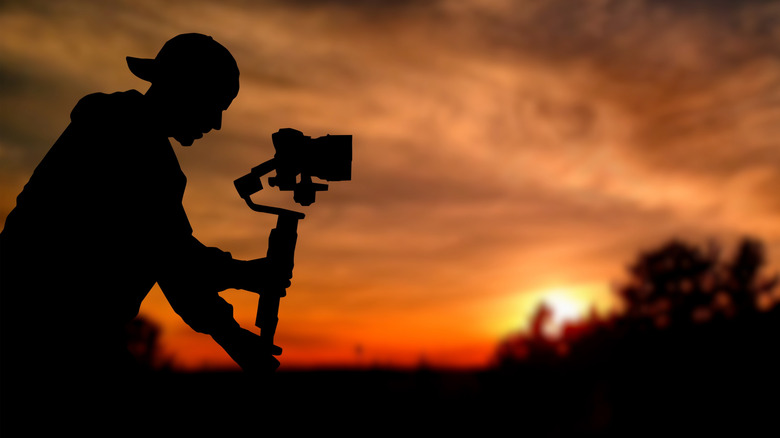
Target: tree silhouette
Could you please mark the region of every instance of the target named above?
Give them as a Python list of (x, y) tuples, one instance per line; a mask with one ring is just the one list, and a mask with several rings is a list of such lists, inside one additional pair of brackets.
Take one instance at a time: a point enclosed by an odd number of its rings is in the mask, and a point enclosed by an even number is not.
[(721, 261), (719, 247), (711, 243), (706, 252), (694, 246), (675, 240), (655, 250), (641, 254), (638, 259), (629, 269), (630, 279), (619, 291), (627, 306), (626, 318), (638, 324), (649, 322), (659, 328), (674, 324), (679, 325), (708, 321), (714, 318), (732, 317), (736, 314), (754, 312), (759, 302), (768, 300), (777, 282), (777, 277), (764, 278), (759, 275), (765, 260), (763, 244), (754, 239), (745, 237), (739, 245), (732, 261)]
[[(778, 277), (762, 274), (766, 259), (763, 244), (756, 239), (744, 238), (730, 257), (724, 258), (720, 247), (712, 242), (704, 248), (678, 240), (672, 240), (649, 251), (641, 252), (627, 268), (627, 280), (614, 291), (625, 301), (625, 312), (600, 319), (594, 312), (589, 319), (567, 324), (560, 338), (546, 339), (541, 328), (551, 316), (549, 308), (538, 308), (528, 333), (514, 333), (501, 342), (496, 353), (497, 391), (501, 393), (522, 392), (531, 401), (524, 408), (538, 410), (540, 406), (557, 411), (556, 421), (566, 417), (570, 423), (560, 436), (583, 431), (612, 436), (696, 433), (757, 431), (773, 425), (774, 413), (778, 406), (773, 397), (780, 391), (780, 360), (775, 352), (776, 337), (780, 330), (780, 308), (773, 297)], [(537, 427), (543, 428), (550, 417), (536, 416)]]

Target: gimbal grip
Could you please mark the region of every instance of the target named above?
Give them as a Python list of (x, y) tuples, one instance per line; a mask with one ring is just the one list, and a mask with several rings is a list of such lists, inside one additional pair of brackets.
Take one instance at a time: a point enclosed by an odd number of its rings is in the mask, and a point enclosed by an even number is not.
[[(272, 265), (283, 267), (293, 266), (295, 248), (297, 241), (297, 231), (298, 217), (291, 215), (278, 215), (276, 228), (271, 230), (267, 253), (267, 258)], [(265, 347), (272, 353), (281, 354), (274, 349), (273, 340), (278, 322), (278, 314), (280, 298), (286, 295), (286, 289), (280, 286), (273, 286), (261, 290), (256, 321), (256, 326), (261, 329), (260, 337)]]

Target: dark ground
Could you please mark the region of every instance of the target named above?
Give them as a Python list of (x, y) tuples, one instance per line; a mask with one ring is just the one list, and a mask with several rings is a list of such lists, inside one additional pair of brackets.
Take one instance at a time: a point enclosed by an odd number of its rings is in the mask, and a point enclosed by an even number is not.
[(535, 368), (480, 371), (329, 370), (277, 372), (270, 381), (257, 382), (240, 373), (160, 374), (152, 376), (139, 386), (126, 424), (163, 435), (211, 431), (215, 433), (230, 431), (241, 434), (309, 436), (315, 434), (335, 433), (341, 436), (369, 436), (393, 434), (414, 436), (457, 432), (490, 436), (522, 435), (538, 437), (579, 436), (700, 436), (710, 434), (746, 436), (775, 435), (777, 417), (775, 383), (764, 386), (734, 384), (711, 386), (709, 375), (648, 378), (636, 382), (632, 373), (610, 377), (595, 369)]
[[(731, 436), (777, 436), (777, 379), (753, 378), (735, 380), (705, 373), (692, 373), (676, 364), (674, 375), (662, 372), (654, 376), (587, 367), (533, 366), (478, 371), (394, 370), (361, 370), (279, 371), (266, 381), (253, 380), (243, 373), (151, 373), (118, 391), (111, 390), (111, 397), (93, 397), (86, 393), (59, 394), (55, 401), (44, 399), (32, 409), (9, 416), (8, 400), (4, 400), (2, 437), (51, 436), (75, 432), (78, 436), (187, 436), (308, 436), (334, 433), (338, 436), (419, 436), (424, 434), (465, 433), (492, 436), (523, 435), (537, 437), (595, 436), (700, 436), (712, 434)], [(718, 379), (719, 385), (711, 385), (713, 377)]]

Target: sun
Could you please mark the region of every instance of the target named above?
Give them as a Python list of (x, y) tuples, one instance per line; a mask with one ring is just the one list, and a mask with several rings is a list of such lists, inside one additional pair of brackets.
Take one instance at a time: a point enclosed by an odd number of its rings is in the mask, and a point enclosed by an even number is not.
[(549, 307), (552, 312), (551, 318), (549, 322), (543, 329), (545, 335), (551, 337), (557, 337), (561, 335), (564, 328), (567, 323), (578, 321), (586, 318), (590, 310), (589, 302), (583, 297), (575, 291), (562, 288), (557, 288), (543, 292), (540, 302)]
[(560, 337), (568, 323), (589, 321), (594, 317), (601, 319), (621, 313), (623, 308), (619, 297), (615, 294), (612, 286), (608, 282), (593, 281), (571, 284), (549, 284), (526, 290), (518, 288), (519, 292), (507, 296), (506, 300), (496, 300), (486, 313), (493, 316), (490, 320), (490, 329), (499, 336), (520, 332), (528, 334), (534, 330), (533, 325), (542, 303), (550, 310), (550, 315), (542, 325), (542, 335), (551, 339)]

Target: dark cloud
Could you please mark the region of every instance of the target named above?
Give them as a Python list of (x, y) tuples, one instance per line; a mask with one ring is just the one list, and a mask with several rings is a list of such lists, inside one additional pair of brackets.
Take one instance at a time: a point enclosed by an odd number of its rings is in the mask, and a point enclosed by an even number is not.
[[(296, 0), (288, 1), (285, 0), (274, 2), (283, 7), (300, 8), (302, 12), (307, 12), (313, 9), (342, 10), (349, 11), (349, 13), (372, 13), (385, 14), (409, 9), (418, 10), (437, 3), (437, 0), (405, 0), (389, 2), (380, 0)], [(254, 2), (244, 0), (236, 3), (250, 4)]]
[[(780, 4), (775, 1), (751, 1), (743, 2), (721, 1), (655, 1), (645, 0), (631, 1), (611, 0), (587, 2), (573, 2), (566, 0), (554, 0), (543, 2), (490, 2), (470, 4), (457, 18), (466, 21), (477, 41), (483, 41), (488, 51), (506, 51), (567, 63), (585, 60), (596, 64), (619, 65), (638, 70), (650, 67), (654, 70), (686, 64), (690, 68), (701, 70), (728, 67), (727, 61), (744, 60), (761, 53), (775, 53), (772, 42), (778, 35), (776, 24), (780, 18)], [(698, 58), (685, 60), (694, 53)], [(681, 46), (689, 46), (685, 51), (680, 51)]]

